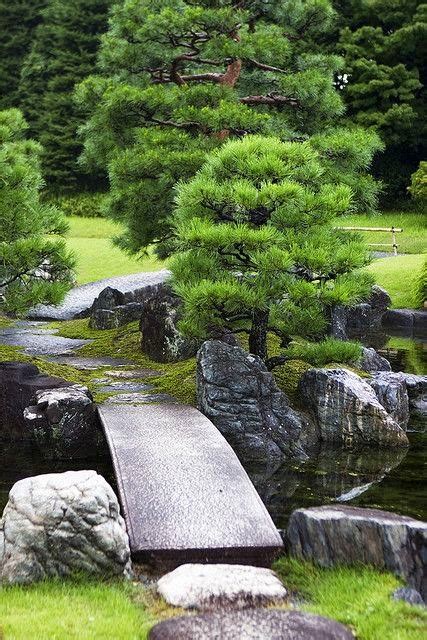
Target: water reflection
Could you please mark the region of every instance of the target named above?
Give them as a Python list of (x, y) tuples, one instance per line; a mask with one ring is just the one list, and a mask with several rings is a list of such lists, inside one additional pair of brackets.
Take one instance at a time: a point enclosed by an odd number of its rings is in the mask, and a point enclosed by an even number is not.
[(402, 513), (423, 519), (427, 516), (425, 497), (426, 466), (424, 458), (426, 434), (411, 433), (411, 449), (380, 450), (366, 449), (351, 451), (324, 446), (306, 462), (288, 461), (274, 468), (260, 464), (251, 466), (247, 470), (275, 522), (279, 529), (285, 528), (290, 514), (296, 508), (343, 502), (356, 505), (375, 507)]

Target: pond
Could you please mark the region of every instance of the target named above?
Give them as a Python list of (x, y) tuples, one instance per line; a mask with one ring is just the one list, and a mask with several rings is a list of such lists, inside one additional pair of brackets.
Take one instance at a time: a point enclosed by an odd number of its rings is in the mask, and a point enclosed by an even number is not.
[[(254, 465), (247, 470), (278, 528), (284, 530), (291, 512), (297, 508), (336, 502), (368, 507), (374, 507), (397, 512), (425, 520), (427, 516), (426, 488), (427, 484), (427, 424), (423, 433), (421, 425), (408, 425), (408, 435), (411, 447), (403, 450), (373, 450), (345, 451), (328, 446), (321, 449), (316, 456), (306, 462), (288, 461), (277, 467), (271, 468), (264, 465)], [(0, 514), (6, 504), (9, 490), (17, 480), (30, 476), (74, 469), (96, 469), (114, 486), (115, 482), (110, 460), (95, 460), (50, 462), (41, 459), (27, 444), (0, 444)], [(381, 345), (381, 352), (390, 359), (394, 370), (401, 370), (421, 374), (427, 371), (427, 341), (421, 338), (415, 339), (392, 337)]]

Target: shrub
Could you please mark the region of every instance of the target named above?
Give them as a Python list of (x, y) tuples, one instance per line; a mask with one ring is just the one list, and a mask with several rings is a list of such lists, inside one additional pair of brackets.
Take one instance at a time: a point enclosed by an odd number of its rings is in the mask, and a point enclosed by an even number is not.
[(421, 308), (425, 307), (427, 299), (427, 259), (426, 259), (416, 280), (415, 289), (415, 297), (417, 305)]
[(412, 174), (411, 179), (411, 185), (407, 188), (415, 202), (419, 205), (427, 205), (427, 161), (421, 161), (418, 170)]
[(74, 216), (88, 218), (96, 218), (104, 216), (103, 207), (105, 195), (102, 193), (81, 193), (79, 194), (62, 196), (58, 196), (53, 198), (49, 198), (50, 202), (54, 203), (66, 216)]
[(319, 343), (311, 343), (303, 341), (299, 342), (292, 342), (289, 347), (285, 350), (284, 354), (292, 359), (302, 360), (309, 363), (314, 366), (321, 366), (333, 363), (343, 363), (354, 364), (361, 357), (361, 345), (358, 343), (341, 341), (333, 338), (327, 338)]

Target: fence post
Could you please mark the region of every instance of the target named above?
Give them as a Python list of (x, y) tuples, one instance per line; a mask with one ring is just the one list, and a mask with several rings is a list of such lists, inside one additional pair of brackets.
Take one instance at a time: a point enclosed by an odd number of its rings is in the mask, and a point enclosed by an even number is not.
[(396, 234), (394, 226), (393, 225), (391, 229), (392, 233), (392, 243), (394, 256), (396, 256), (398, 255), (397, 251), (398, 247), (396, 240)]

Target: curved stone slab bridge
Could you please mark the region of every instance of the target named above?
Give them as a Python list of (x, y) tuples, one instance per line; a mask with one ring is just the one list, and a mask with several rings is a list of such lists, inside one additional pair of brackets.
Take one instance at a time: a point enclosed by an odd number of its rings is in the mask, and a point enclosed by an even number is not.
[(135, 560), (163, 568), (170, 568), (186, 562), (224, 562), (252, 564), (268, 566), (282, 547), (282, 540), (259, 496), (234, 452), (210, 420), (193, 407), (177, 404), (138, 405), (104, 405), (99, 407), (99, 414), (112, 456), (120, 499), (129, 535), (132, 554)]

